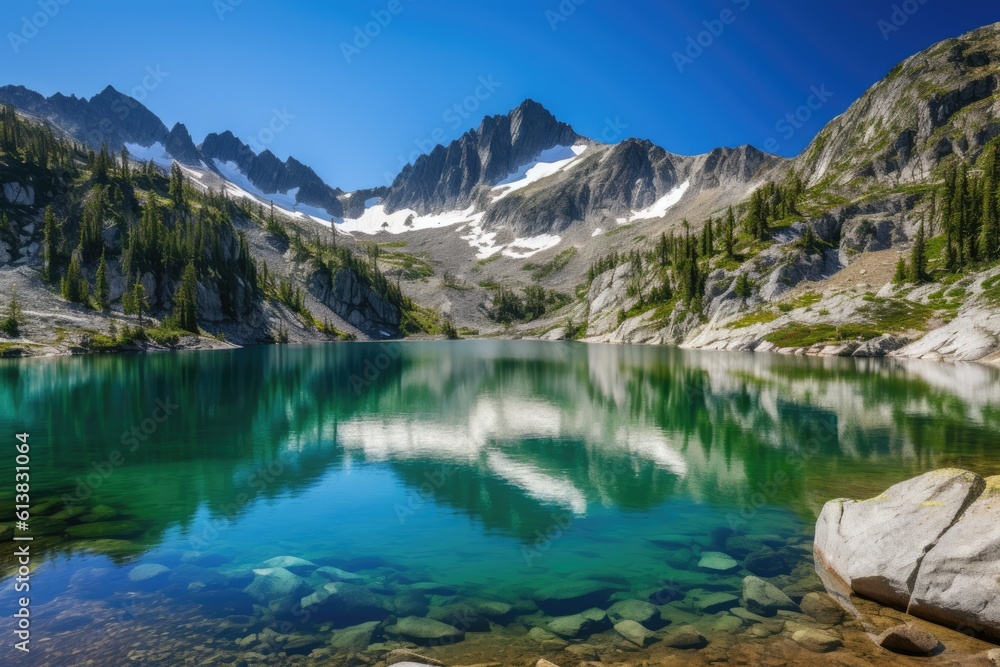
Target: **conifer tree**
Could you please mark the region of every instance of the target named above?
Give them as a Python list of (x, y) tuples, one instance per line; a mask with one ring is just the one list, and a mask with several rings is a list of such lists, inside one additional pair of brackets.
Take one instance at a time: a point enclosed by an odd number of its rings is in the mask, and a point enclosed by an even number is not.
[(928, 262), (926, 250), (926, 238), (924, 225), (921, 221), (912, 249), (910, 266), (911, 272), (911, 277), (914, 282), (923, 282), (927, 281), (929, 277), (927, 272)]
[(107, 310), (109, 305), (110, 289), (109, 281), (107, 275), (107, 265), (105, 253), (103, 250), (102, 252), (96, 275), (96, 301), (100, 310)]
[(177, 324), (182, 329), (194, 333), (198, 332), (197, 317), (197, 275), (194, 263), (189, 261), (185, 269), (175, 297), (174, 314)]
[(10, 299), (5, 310), (4, 316), (0, 322), (0, 331), (11, 337), (18, 337), (20, 334), (20, 327), (23, 321), (23, 314), (20, 303), (17, 290), (17, 284), (12, 286)]
[(735, 253), (735, 219), (732, 207), (730, 206), (727, 212), (724, 228), (724, 239), (723, 243), (725, 252), (727, 258), (732, 259)]
[(910, 278), (911, 273), (909, 265), (904, 257), (901, 254), (897, 262), (893, 279), (893, 284), (900, 285), (907, 283)]
[(61, 292), (64, 299), (71, 302), (86, 304), (89, 293), (89, 285), (82, 273), (81, 268), (81, 253), (77, 251), (73, 253), (66, 275), (61, 280)]

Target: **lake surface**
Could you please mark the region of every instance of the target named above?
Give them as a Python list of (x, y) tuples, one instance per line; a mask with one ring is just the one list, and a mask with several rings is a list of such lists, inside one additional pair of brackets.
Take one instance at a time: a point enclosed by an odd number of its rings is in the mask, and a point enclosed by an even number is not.
[[(876, 360), (814, 359), (625, 346), (474, 341), (453, 343), (353, 344), (146, 355), (0, 361), (0, 436), (8, 441), (1, 474), (13, 480), (15, 433), (31, 434), (32, 652), (21, 657), (6, 639), (0, 653), (24, 664), (234, 664), (240, 655), (250, 664), (359, 664), (352, 652), (376, 656), (404, 641), (433, 645), (418, 650), (465, 664), (500, 660), (508, 664), (572, 650), (610, 661), (629, 646), (601, 620), (566, 642), (529, 628), (550, 628), (551, 619), (624, 600), (647, 600), (659, 608), (650, 628), (696, 622), (712, 643), (748, 631), (702, 601), (715, 592), (739, 593), (742, 577), (758, 573), (793, 594), (821, 590), (810, 557), (812, 526), (823, 503), (835, 497), (873, 497), (892, 484), (937, 467), (963, 467), (985, 475), (1000, 474), (1000, 372), (985, 367)], [(11, 549), (5, 549), (0, 607), (7, 618), (16, 606)], [(441, 626), (398, 621), (408, 617), (438, 619), (466, 634), (442, 637)], [(705, 553), (729, 554), (735, 568), (701, 567)], [(13, 507), (13, 487), (0, 486), (0, 504)], [(15, 532), (5, 508), (4, 542)], [(654, 643), (650, 655), (673, 652)]]

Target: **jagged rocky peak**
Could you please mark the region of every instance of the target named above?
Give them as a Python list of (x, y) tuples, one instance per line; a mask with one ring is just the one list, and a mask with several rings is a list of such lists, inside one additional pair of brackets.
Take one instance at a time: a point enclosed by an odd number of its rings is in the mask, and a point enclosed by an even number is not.
[(385, 200), (388, 211), (410, 208), (422, 213), (466, 207), (474, 201), (478, 187), (495, 185), (548, 149), (585, 142), (569, 125), (560, 122), (540, 104), (528, 99), (507, 114), (486, 117), (477, 129), (469, 132), (447, 146), (439, 146), (403, 169), (394, 182)]
[(705, 156), (703, 162), (694, 174), (692, 186), (699, 190), (722, 187), (737, 184), (746, 184), (769, 174), (772, 169), (788, 162), (787, 160), (760, 150), (750, 145), (743, 145), (735, 148), (724, 147), (715, 149)]
[(167, 135), (165, 145), (168, 154), (183, 164), (198, 165), (201, 160), (201, 156), (186, 126), (177, 122)]
[(796, 167), (813, 184), (826, 180), (842, 186), (865, 178), (882, 182), (915, 182), (929, 177), (941, 160), (953, 154), (963, 157), (975, 156), (985, 143), (1000, 133), (1000, 22), (939, 43), (907, 59), (891, 70), (885, 78), (873, 86), (843, 114), (824, 128), (797, 161)]
[(57, 93), (48, 98), (19, 86), (0, 87), (0, 101), (14, 106), (28, 113), (44, 118), (66, 132), (77, 141), (96, 149), (106, 144), (109, 148), (116, 151), (127, 143), (149, 146), (156, 142), (165, 143), (168, 131), (160, 119), (139, 102), (109, 86), (89, 100)]

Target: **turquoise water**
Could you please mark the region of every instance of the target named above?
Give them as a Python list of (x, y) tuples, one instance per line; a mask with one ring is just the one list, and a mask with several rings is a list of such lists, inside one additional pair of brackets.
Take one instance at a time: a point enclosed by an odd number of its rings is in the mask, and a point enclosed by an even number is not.
[[(377, 620), (369, 655), (414, 639), (391, 629), (404, 617), (450, 619), (446, 610), (487, 600), (509, 605), (466, 622), (467, 635), (447, 648), (457, 656), (486, 656), (503, 644), (512, 659), (557, 649), (525, 639), (529, 627), (548, 628), (552, 617), (624, 600), (648, 600), (661, 607), (662, 625), (674, 612), (708, 617), (699, 600), (711, 592), (738, 592), (743, 575), (760, 574), (790, 592), (816, 590), (808, 542), (818, 510), (830, 498), (875, 496), (887, 486), (930, 469), (951, 466), (1000, 475), (1000, 373), (987, 367), (689, 352), (661, 348), (517, 342), (463, 342), (338, 345), (156, 355), (0, 361), (0, 436), (11, 441), (1, 474), (12, 480), (14, 433), (31, 434), (33, 648), (29, 664), (119, 664), (139, 650), (140, 664), (180, 664), (199, 655), (228, 664), (249, 650), (263, 664), (281, 664), (292, 654), (334, 665), (351, 653), (335, 641), (345, 627)], [(312, 563), (294, 568), (293, 603), (330, 581), (317, 569), (333, 566), (351, 574), (351, 600), (304, 615), (291, 602), (247, 592), (263, 562), (284, 555)], [(729, 553), (739, 564), (730, 572), (699, 568), (704, 552)], [(3, 610), (16, 607), (11, 550), (4, 551)], [(567, 639), (612, 647), (615, 634), (603, 626)], [(161, 564), (152, 578), (135, 581), (134, 567)], [(0, 502), (13, 506), (12, 486), (3, 485)], [(734, 537), (750, 537), (751, 553), (735, 545)], [(566, 591), (576, 586), (591, 592), (576, 599)], [(285, 649), (289, 635), (303, 646)], [(15, 529), (5, 522), (5, 541)]]

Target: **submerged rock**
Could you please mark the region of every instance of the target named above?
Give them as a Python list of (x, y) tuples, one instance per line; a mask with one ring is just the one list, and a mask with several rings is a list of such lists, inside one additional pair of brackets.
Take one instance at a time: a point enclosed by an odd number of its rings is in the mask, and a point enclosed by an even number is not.
[(486, 632), (490, 630), (490, 622), (488, 618), (482, 615), (469, 605), (465, 603), (454, 603), (430, 609), (426, 616), (433, 619), (464, 630), (474, 632)]
[(875, 641), (881, 647), (894, 652), (912, 655), (929, 655), (937, 650), (940, 643), (937, 638), (910, 625), (905, 624), (889, 628), (882, 632)]
[(292, 556), (278, 556), (265, 561), (258, 566), (260, 568), (281, 568), (297, 574), (304, 574), (316, 570), (318, 566), (310, 561), (300, 558)]
[(159, 564), (144, 564), (136, 567), (131, 570), (128, 575), (129, 580), (133, 582), (145, 582), (167, 576), (170, 572), (169, 568)]
[(774, 577), (791, 573), (792, 567), (790, 559), (784, 554), (767, 547), (747, 555), (744, 560), (744, 567), (753, 574), (762, 577)]
[(642, 625), (632, 620), (624, 620), (617, 623), (613, 626), (616, 633), (637, 646), (644, 648), (657, 641), (656, 635)]
[(543, 648), (552, 649), (556, 650), (564, 647), (568, 645), (567, 641), (548, 631), (539, 627), (533, 627), (527, 634), (528, 638), (543, 645)]
[(893, 486), (880, 496), (866, 501), (839, 499), (826, 503), (817, 522), (814, 548), (819, 564), (826, 568), (857, 593), (877, 601), (904, 608), (909, 604), (915, 574), (921, 560), (930, 548), (985, 487), (984, 479), (972, 473), (954, 468), (931, 472)]
[(800, 604), (801, 611), (821, 623), (829, 625), (836, 625), (842, 622), (845, 617), (845, 611), (833, 598), (823, 593), (808, 593), (802, 600)]
[(701, 570), (706, 572), (721, 573), (726, 573), (733, 572), (739, 569), (740, 565), (736, 560), (727, 554), (720, 552), (704, 552), (697, 566)]
[(535, 593), (534, 599), (540, 609), (547, 614), (557, 616), (571, 614), (595, 607), (604, 607), (616, 589), (605, 582), (585, 581), (569, 582), (541, 589)]
[(283, 568), (266, 568), (253, 570), (255, 578), (244, 590), (250, 597), (265, 606), (275, 602), (282, 602), (279, 606), (283, 609), (290, 609), (302, 591), (307, 588), (306, 583), (302, 578)]
[(339, 652), (346, 653), (356, 653), (364, 651), (375, 639), (375, 634), (380, 625), (379, 621), (371, 621), (336, 631), (330, 641), (330, 645)]
[(800, 629), (793, 633), (792, 638), (796, 643), (810, 651), (818, 653), (824, 653), (832, 651), (840, 647), (843, 644), (840, 638), (827, 631), (815, 629)]
[(775, 586), (755, 576), (747, 576), (742, 583), (742, 598), (743, 606), (750, 612), (764, 616), (774, 616), (779, 610), (798, 611), (798, 607), (788, 596)]
[(445, 645), (455, 643), (464, 640), (465, 636), (464, 632), (447, 624), (427, 618), (410, 616), (400, 619), (393, 625), (386, 628), (386, 633), (391, 636), (395, 636), (420, 645), (429, 646)]
[(718, 592), (701, 597), (695, 599), (695, 606), (701, 613), (708, 614), (714, 614), (722, 611), (726, 611), (740, 605), (740, 599), (727, 593)]
[(360, 622), (385, 620), (396, 608), (385, 598), (372, 592), (364, 587), (342, 582), (330, 582), (300, 599), (301, 608), (309, 612), (314, 620), (321, 622), (331, 622), (337, 625), (354, 625)]
[(316, 569), (314, 573), (330, 581), (338, 582), (336, 581), (355, 583), (362, 583), (366, 579), (361, 575), (355, 574), (335, 567), (325, 566)]
[(708, 644), (707, 639), (693, 626), (687, 625), (679, 628), (669, 633), (664, 637), (663, 642), (666, 646), (683, 649), (691, 649), (702, 648)]
[(549, 621), (546, 627), (551, 632), (565, 639), (582, 639), (594, 633), (607, 629), (608, 623), (607, 615), (602, 609), (592, 608), (580, 613), (556, 618)]
[(612, 623), (617, 623), (624, 620), (629, 620), (646, 625), (652, 623), (654, 624), (659, 622), (661, 618), (660, 610), (654, 605), (648, 602), (637, 600), (622, 600), (612, 605), (607, 611), (608, 616)]

